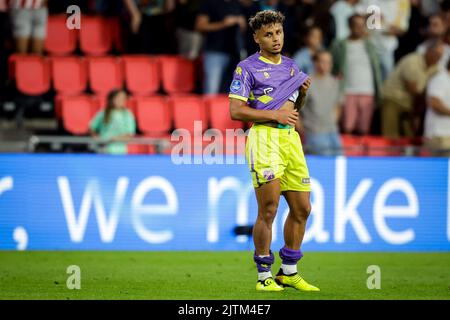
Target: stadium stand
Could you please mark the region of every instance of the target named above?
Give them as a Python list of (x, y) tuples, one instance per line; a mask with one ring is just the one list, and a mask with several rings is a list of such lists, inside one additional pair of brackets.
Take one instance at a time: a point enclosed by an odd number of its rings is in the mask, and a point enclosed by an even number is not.
[(202, 125), (201, 132), (208, 128), (206, 126), (208, 117), (207, 112), (204, 101), (200, 96), (190, 95), (179, 95), (175, 96), (171, 96), (169, 99), (169, 105), (173, 114), (175, 128), (183, 128), (194, 134), (194, 121), (202, 121)]
[(77, 47), (78, 33), (78, 29), (71, 30), (66, 27), (66, 22), (67, 18), (66, 15), (50, 15), (48, 19), (47, 30), (47, 36), (44, 44), (45, 50), (48, 54), (53, 55), (68, 55), (74, 53)]
[(205, 101), (208, 112), (210, 116), (210, 123), (212, 128), (215, 128), (225, 132), (226, 129), (244, 129), (244, 123), (240, 121), (233, 121), (229, 116), (229, 99), (227, 95), (215, 95), (213, 96), (206, 96)]
[(162, 84), (164, 91), (168, 94), (174, 94), (189, 93), (194, 90), (195, 82), (195, 75), (194, 65), (192, 61), (185, 59), (181, 57), (171, 56), (160, 56), (159, 59), (161, 66)]
[(50, 69), (48, 60), (37, 55), (12, 55), (9, 60), (10, 62), (10, 70), (12, 73), (18, 90), (23, 94), (31, 96), (37, 96), (45, 94), (49, 91), (51, 86), (50, 79)]
[(67, 57), (50, 57), (51, 67), (51, 74), (53, 87), (58, 94), (69, 95), (80, 94), (86, 90), (87, 86), (87, 68), (85, 60), (72, 56)]
[(85, 95), (79, 96), (67, 96), (63, 98), (62, 103), (62, 117), (63, 125), (65, 129), (72, 134), (77, 135), (86, 135), (89, 131), (89, 124), (96, 111), (95, 103), (93, 98)]
[(160, 81), (161, 83), (159, 65), (157, 60), (148, 56), (124, 55), (122, 59), (124, 67), (125, 81), (127, 90), (134, 95), (146, 95), (155, 94), (160, 88)]
[(88, 57), (88, 63), (89, 85), (91, 90), (96, 94), (106, 96), (108, 92), (114, 89), (123, 88), (123, 72), (121, 64), (121, 60), (111, 56), (105, 57)]
[(110, 20), (99, 16), (82, 16), (83, 26), (80, 30), (80, 36), (79, 40), (80, 46), (81, 51), (86, 55), (99, 56), (105, 55), (111, 51), (112, 47), (112, 34), (110, 24), (109, 25)]
[(172, 127), (172, 118), (166, 97), (160, 96), (156, 96), (152, 97), (136, 97), (136, 108), (137, 122), (139, 130), (148, 136), (159, 136), (165, 134), (167, 134)]

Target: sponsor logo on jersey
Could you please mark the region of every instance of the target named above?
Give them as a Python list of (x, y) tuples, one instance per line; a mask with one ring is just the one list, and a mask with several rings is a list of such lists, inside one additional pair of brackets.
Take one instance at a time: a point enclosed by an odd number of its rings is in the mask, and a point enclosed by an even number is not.
[(271, 87), (267, 87), (269, 88), (264, 88), (263, 91), (265, 95), (267, 95), (273, 91), (274, 89)]

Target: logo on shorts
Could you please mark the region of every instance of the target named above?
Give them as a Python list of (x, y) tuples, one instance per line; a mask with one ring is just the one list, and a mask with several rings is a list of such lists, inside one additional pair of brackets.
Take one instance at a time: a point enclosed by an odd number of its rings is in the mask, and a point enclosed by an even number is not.
[(241, 88), (242, 88), (241, 81), (239, 80), (234, 80), (231, 85), (230, 88), (230, 89), (232, 93), (236, 93), (240, 92)]
[(302, 184), (310, 184), (310, 178), (302, 178)]
[(264, 178), (269, 181), (269, 180), (273, 180), (275, 178), (274, 173), (272, 169), (267, 169), (269, 170), (265, 170), (263, 174)]

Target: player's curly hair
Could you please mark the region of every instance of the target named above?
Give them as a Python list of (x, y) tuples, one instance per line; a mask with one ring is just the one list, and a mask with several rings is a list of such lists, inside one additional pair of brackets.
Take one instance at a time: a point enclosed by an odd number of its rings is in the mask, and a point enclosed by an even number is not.
[(255, 32), (261, 28), (262, 26), (269, 25), (277, 23), (283, 24), (285, 19), (285, 17), (281, 12), (272, 10), (264, 10), (259, 12), (254, 16), (249, 19), (249, 24), (251, 29)]

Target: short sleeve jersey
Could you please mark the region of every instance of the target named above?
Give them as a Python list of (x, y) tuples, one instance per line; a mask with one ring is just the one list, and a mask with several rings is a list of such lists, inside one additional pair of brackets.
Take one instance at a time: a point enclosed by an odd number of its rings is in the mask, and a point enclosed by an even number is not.
[(274, 63), (264, 57), (259, 53), (255, 54), (240, 62), (235, 70), (229, 93), (229, 97), (241, 100), (247, 102), (250, 107), (261, 110), (277, 110), (294, 94), (307, 79), (308, 75), (300, 71), (294, 60), (284, 56), (283, 55), (278, 63)]

